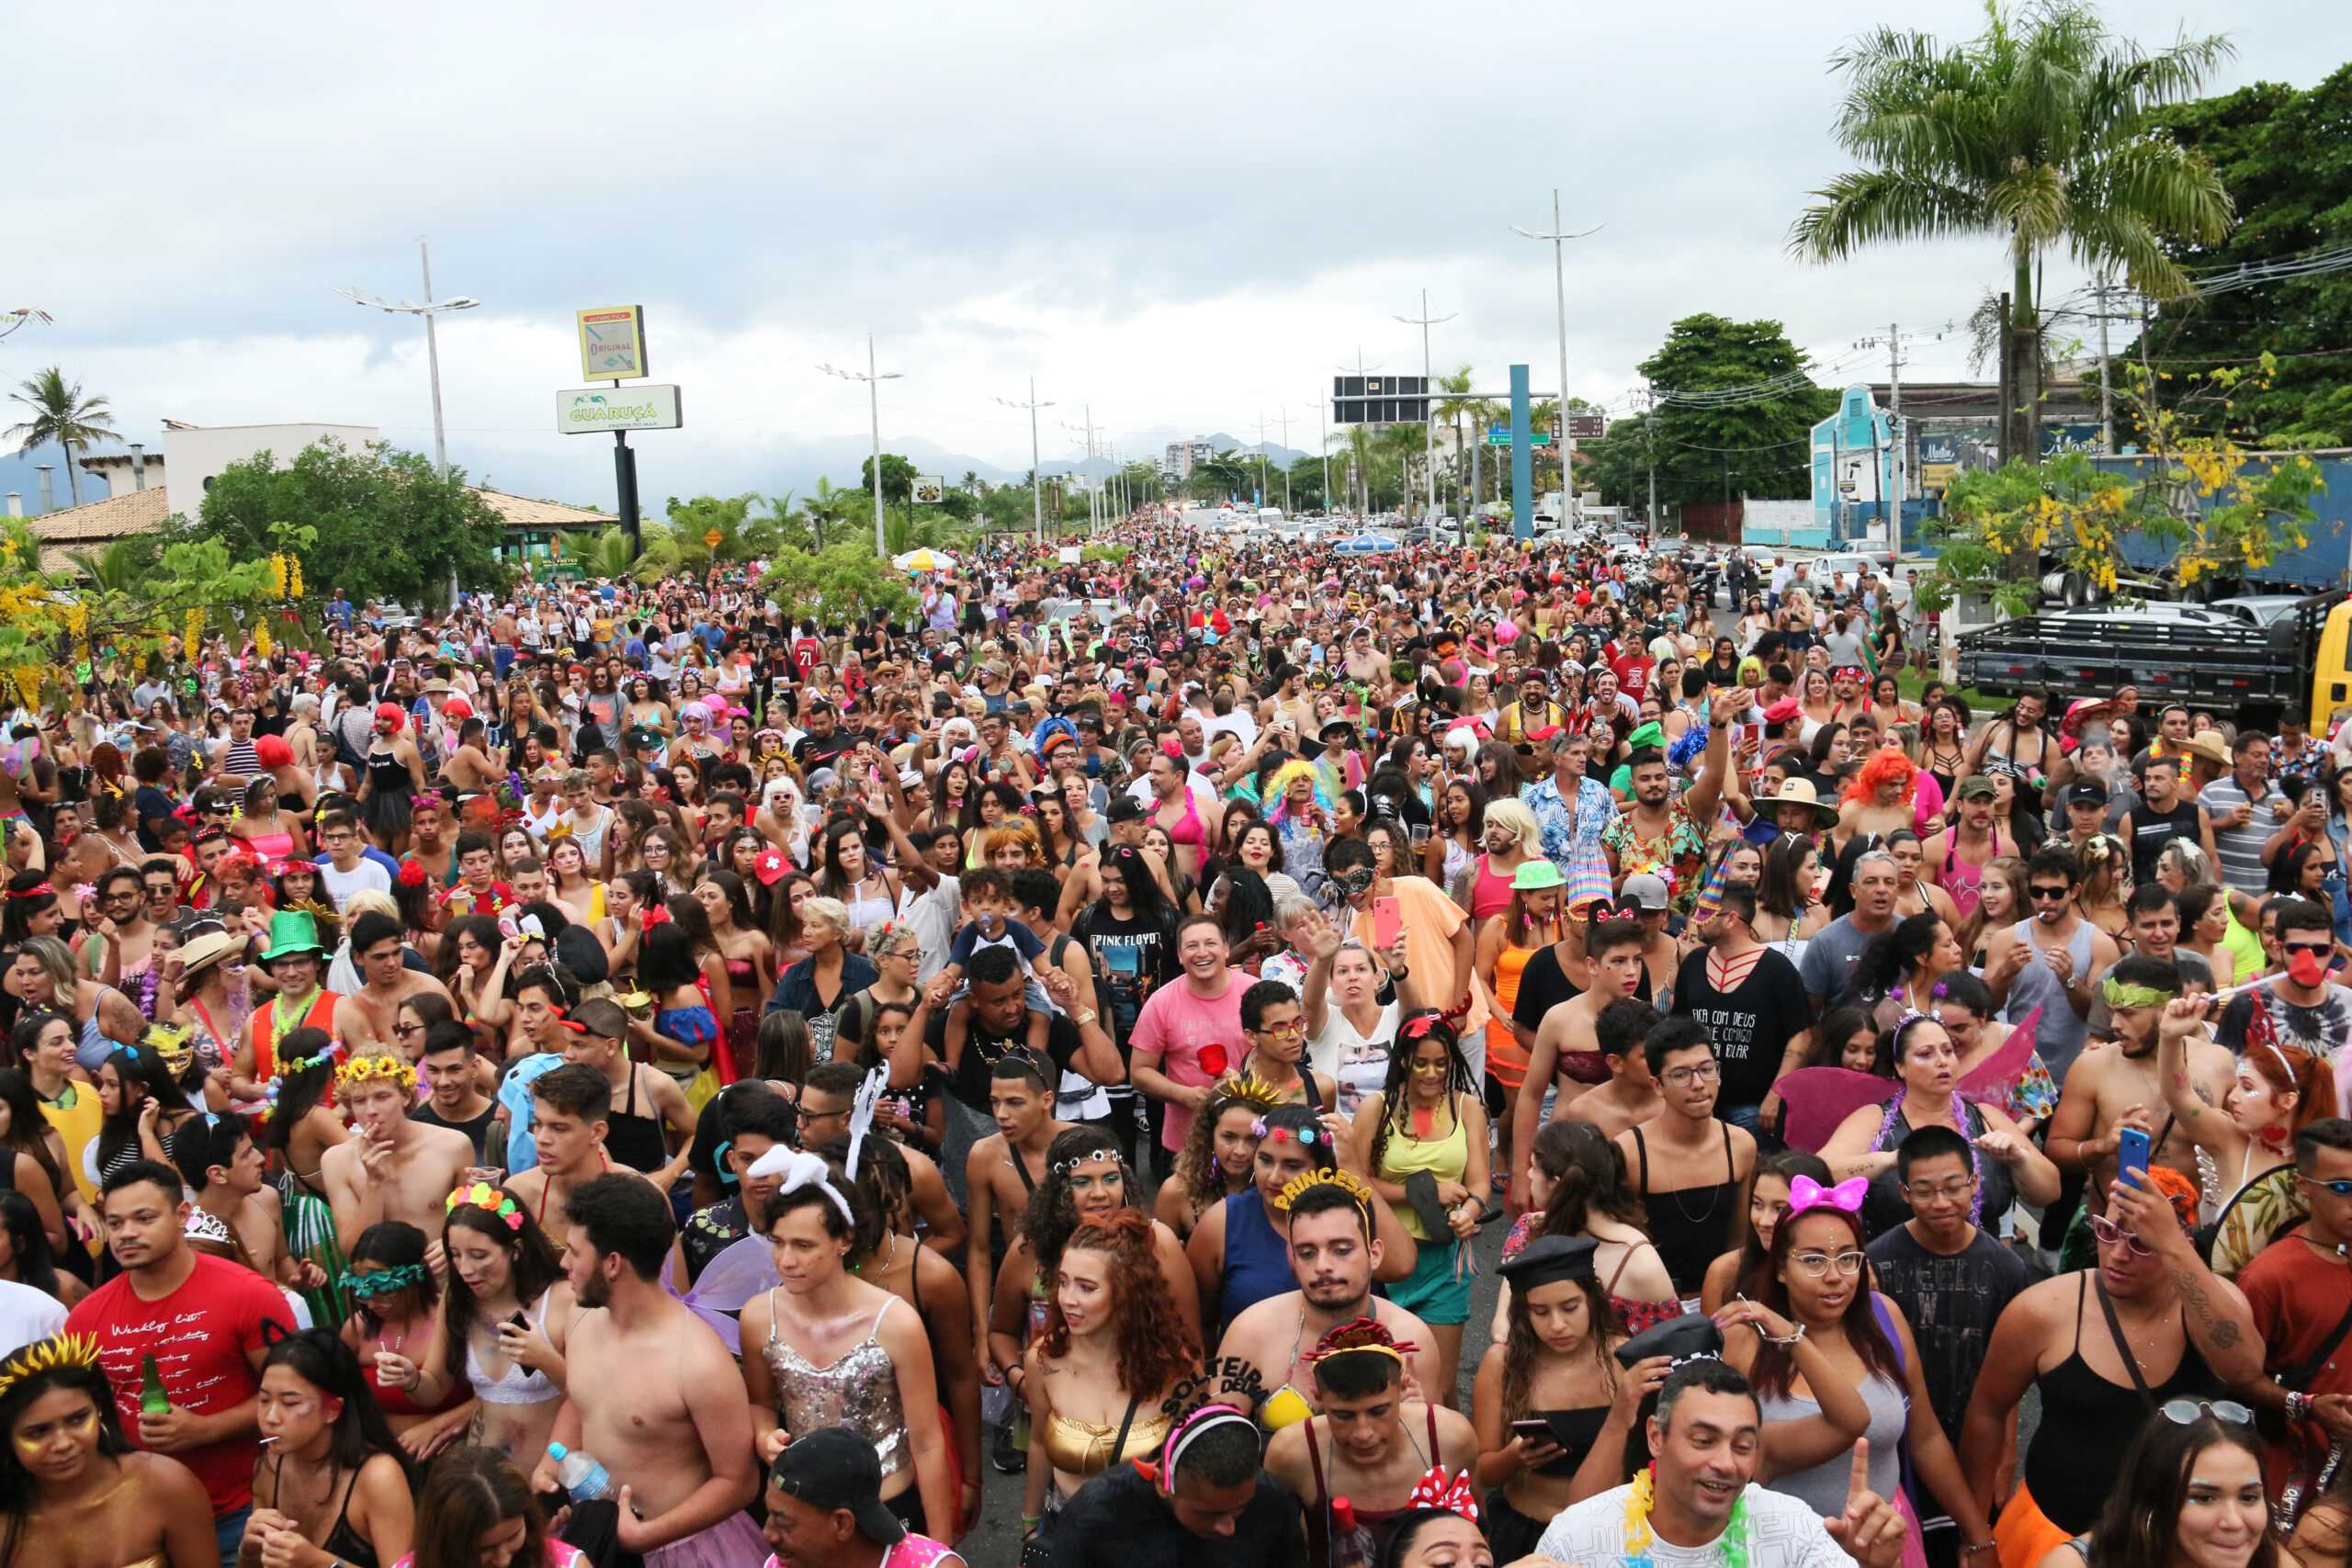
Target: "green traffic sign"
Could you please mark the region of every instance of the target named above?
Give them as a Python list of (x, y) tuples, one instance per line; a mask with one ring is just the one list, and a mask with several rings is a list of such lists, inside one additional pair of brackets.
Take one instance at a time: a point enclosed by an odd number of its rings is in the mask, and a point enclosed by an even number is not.
[[(1510, 426), (1490, 427), (1486, 434), (1485, 444), (1493, 446), (1505, 446), (1512, 445), (1512, 437)], [(1553, 444), (1553, 437), (1549, 430), (1538, 430), (1531, 433), (1531, 446), (1547, 446)]]

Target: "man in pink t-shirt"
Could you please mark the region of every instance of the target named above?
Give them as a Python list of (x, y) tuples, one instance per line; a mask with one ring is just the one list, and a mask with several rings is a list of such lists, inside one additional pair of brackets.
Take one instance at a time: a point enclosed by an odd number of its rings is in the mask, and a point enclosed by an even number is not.
[(1250, 976), (1227, 966), (1228, 949), (1216, 919), (1196, 914), (1181, 922), (1177, 935), (1177, 955), (1183, 973), (1180, 984), (1157, 987), (1143, 1004), (1130, 1034), (1130, 1076), (1136, 1089), (1167, 1106), (1161, 1132), (1161, 1147), (1171, 1152), (1182, 1148), (1193, 1112), (1207, 1099), (1208, 1086), (1240, 1063), (1247, 1051), (1240, 1025), (1240, 1000)]

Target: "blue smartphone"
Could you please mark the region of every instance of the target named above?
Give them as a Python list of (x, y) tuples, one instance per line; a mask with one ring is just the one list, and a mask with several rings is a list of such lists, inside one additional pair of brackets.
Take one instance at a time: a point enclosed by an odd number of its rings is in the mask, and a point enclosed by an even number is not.
[(2152, 1151), (2150, 1135), (2144, 1131), (2134, 1128), (2126, 1128), (2120, 1131), (2118, 1147), (2119, 1171), (2121, 1181), (2135, 1189), (2142, 1188)]

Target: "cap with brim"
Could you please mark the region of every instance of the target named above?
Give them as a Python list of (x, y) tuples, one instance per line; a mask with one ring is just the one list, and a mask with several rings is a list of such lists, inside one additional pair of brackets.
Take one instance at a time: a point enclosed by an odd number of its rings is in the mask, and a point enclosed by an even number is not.
[(1354, 724), (1343, 718), (1333, 718), (1324, 723), (1318, 731), (1318, 739), (1327, 742), (1336, 738), (1344, 740), (1353, 740), (1357, 733)]
[(1565, 886), (1565, 879), (1555, 864), (1547, 858), (1538, 857), (1522, 862), (1516, 869), (1510, 886), (1513, 891), (1540, 891)]
[(1548, 1235), (1538, 1238), (1515, 1256), (1500, 1264), (1498, 1271), (1520, 1292), (1559, 1282), (1597, 1279), (1595, 1258), (1599, 1243), (1584, 1236)]
[(1997, 797), (1997, 785), (1988, 774), (1972, 774), (1959, 782), (1954, 790), (1954, 798), (1962, 800), (1975, 798), (1994, 799)]
[(2081, 778), (2071, 784), (2066, 791), (2066, 801), (2069, 806), (2105, 807), (2111, 798), (2108, 786), (2096, 779)]
[(1786, 696), (1768, 705), (1764, 710), (1765, 722), (1775, 724), (1784, 723), (1797, 716), (1801, 711), (1801, 704), (1794, 696)]
[(1721, 1355), (1724, 1344), (1722, 1332), (1708, 1316), (1697, 1314), (1688, 1314), (1667, 1320), (1625, 1340), (1613, 1353), (1621, 1364), (1629, 1369), (1645, 1359), (1662, 1356), (1677, 1362)]
[(1622, 889), (1622, 898), (1634, 902), (1645, 912), (1663, 911), (1670, 906), (1670, 892), (1665, 881), (1653, 874), (1638, 873), (1625, 877)]
[(851, 1513), (860, 1533), (879, 1546), (894, 1546), (906, 1537), (906, 1528), (880, 1500), (881, 1469), (873, 1440), (846, 1427), (830, 1427), (793, 1438), (775, 1461), (770, 1481), (781, 1492), (811, 1507), (828, 1513), (842, 1509)]

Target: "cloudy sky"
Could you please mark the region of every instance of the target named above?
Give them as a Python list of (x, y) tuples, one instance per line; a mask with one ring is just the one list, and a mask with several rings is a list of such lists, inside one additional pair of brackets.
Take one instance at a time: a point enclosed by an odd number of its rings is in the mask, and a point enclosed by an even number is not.
[[(436, 291), (484, 300), (441, 333), (451, 458), (500, 487), (609, 505), (610, 443), (554, 433), (552, 392), (579, 383), (572, 310), (641, 302), (655, 378), (683, 386), (688, 428), (637, 438), (647, 496), (854, 479), (867, 426), (864, 390), (818, 374), (818, 362), (862, 366), (869, 330), (887, 371), (882, 430), (1019, 471), (1029, 466), (1026, 418), (998, 404), (1036, 378), (1046, 459), (1077, 455), (1084, 408), (1124, 456), (1213, 430), (1251, 438), (1290, 412), (1289, 446), (1314, 448), (1318, 394), (1341, 361), (1418, 372), (1419, 290), (1428, 288), (1440, 371), (1467, 361), (1493, 386), (1521, 358), (1544, 391), (1557, 379), (1551, 249), (1510, 231), (1548, 225), (1555, 185), (1569, 228), (1606, 225), (1568, 254), (1569, 389), (1620, 401), (1673, 318), (1697, 310), (1778, 318), (1842, 380), (1883, 368), (1852, 344), (1894, 322), (1919, 335), (1906, 378), (1965, 374), (1964, 352), (1935, 329), (1967, 311), (2001, 267), (1991, 242), (1892, 251), (1831, 269), (1789, 260), (1782, 238), (1810, 189), (1847, 165), (1826, 135), (1838, 89), (1824, 64), (1863, 13), (1777, 0), (1657, 0), (1636, 6), (1229, 4), (697, 5), (628, 14), (546, 6), (277, 6), (243, 0), (229, 25), (210, 7), (137, 6), (96, 39), (74, 11), (26, 11), (11, 28), (18, 124), (60, 129), (60, 157), (19, 156), (6, 299), (55, 315), (0, 345), (0, 381), (53, 362), (111, 399), (125, 434), (152, 439), (164, 416), (211, 425), (298, 420), (376, 424), (399, 445), (431, 449), (422, 331), (339, 299), (336, 286), (416, 297), (416, 236), (431, 236)], [(2109, 0), (2109, 21), (2151, 45), (2188, 30), (2229, 32), (2240, 51), (2217, 88), (2268, 78), (2307, 85), (2352, 54), (2352, 8), (2294, 0)], [(1966, 37), (1983, 14), (1962, 0), (1901, 0), (1888, 18)]]

